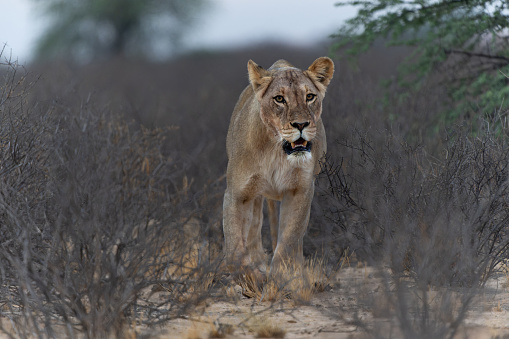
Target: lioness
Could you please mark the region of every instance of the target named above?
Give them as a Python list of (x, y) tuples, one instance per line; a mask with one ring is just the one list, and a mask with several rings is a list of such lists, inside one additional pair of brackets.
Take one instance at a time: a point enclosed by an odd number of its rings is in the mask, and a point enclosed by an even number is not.
[[(311, 204), (314, 192), (314, 176), (320, 172), (319, 159), (326, 153), (326, 138), (321, 116), (323, 99), (334, 72), (334, 65), (331, 59), (321, 56), (306, 70), (297, 69), (285, 60), (279, 60), (266, 70), (251, 60), (247, 63), (250, 85), (244, 89), (233, 111), (226, 141), (228, 159), (227, 176), (227, 188), (224, 195), (223, 214), (223, 228), (225, 239), (225, 260), (228, 265), (239, 265), (263, 276), (266, 271), (266, 256), (262, 246), (261, 233), (263, 214), (263, 199), (267, 198), (274, 255), (270, 270), (277, 270), (284, 263), (303, 263), (303, 239), (309, 220)], [(275, 201), (280, 201), (279, 228)]]

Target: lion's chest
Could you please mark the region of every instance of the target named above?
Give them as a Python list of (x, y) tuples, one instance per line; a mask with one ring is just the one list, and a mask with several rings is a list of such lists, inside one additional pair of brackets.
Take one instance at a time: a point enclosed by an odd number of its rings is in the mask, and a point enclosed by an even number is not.
[(286, 192), (295, 190), (300, 187), (309, 185), (313, 178), (313, 165), (311, 160), (304, 164), (299, 164), (285, 161), (271, 163), (263, 170), (262, 177), (261, 194), (270, 199), (277, 200), (281, 200)]

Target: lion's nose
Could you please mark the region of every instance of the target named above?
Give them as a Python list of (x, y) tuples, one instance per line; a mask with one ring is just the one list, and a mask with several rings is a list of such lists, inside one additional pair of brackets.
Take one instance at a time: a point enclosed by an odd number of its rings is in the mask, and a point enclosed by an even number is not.
[(301, 133), (302, 131), (302, 130), (310, 124), (309, 122), (299, 123), (295, 122), (290, 125), (294, 127), (295, 128), (297, 128)]

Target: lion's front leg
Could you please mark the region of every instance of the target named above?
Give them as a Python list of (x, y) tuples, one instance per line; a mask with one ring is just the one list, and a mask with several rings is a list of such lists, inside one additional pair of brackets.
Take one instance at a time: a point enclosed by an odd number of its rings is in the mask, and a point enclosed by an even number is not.
[(261, 232), (263, 223), (263, 198), (264, 197), (260, 196), (254, 199), (252, 209), (252, 216), (251, 225), (248, 232), (247, 244), (249, 257), (251, 258), (251, 264), (257, 268), (264, 273), (266, 272), (267, 257), (264, 251), (262, 243), (262, 236)]
[(263, 213), (262, 208), (264, 199), (260, 196), (254, 199), (245, 200), (236, 195), (232, 191), (227, 190), (224, 197), (223, 210), (223, 228), (225, 239), (225, 244), (224, 251), (226, 264), (233, 269), (241, 268), (253, 270), (256, 270), (255, 274), (259, 275), (265, 271), (265, 256), (261, 241), (261, 230)]
[(223, 230), (225, 239), (224, 248), (225, 260), (228, 265), (241, 265), (247, 258), (245, 258), (247, 251), (247, 233), (248, 229), (247, 225), (251, 223), (252, 213), (252, 202), (242, 202), (234, 193), (228, 190), (225, 193), (223, 205)]
[(304, 261), (303, 254), (303, 240), (309, 221), (311, 204), (314, 192), (314, 181), (310, 187), (296, 190), (285, 194), (281, 203), (280, 210), (280, 218), (278, 235), (278, 239), (271, 266), (271, 273), (276, 272), (285, 267), (293, 267), (302, 265)]

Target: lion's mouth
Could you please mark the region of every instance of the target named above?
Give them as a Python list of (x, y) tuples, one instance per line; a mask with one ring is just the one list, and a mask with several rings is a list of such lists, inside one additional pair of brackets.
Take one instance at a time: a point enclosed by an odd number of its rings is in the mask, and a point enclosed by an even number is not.
[(312, 142), (306, 140), (301, 137), (302, 138), (300, 138), (293, 142), (288, 142), (287, 140), (283, 140), (283, 150), (289, 155), (298, 152), (310, 152), (311, 150)]

